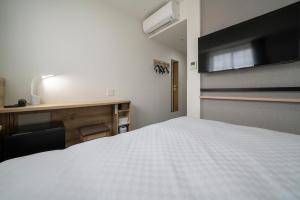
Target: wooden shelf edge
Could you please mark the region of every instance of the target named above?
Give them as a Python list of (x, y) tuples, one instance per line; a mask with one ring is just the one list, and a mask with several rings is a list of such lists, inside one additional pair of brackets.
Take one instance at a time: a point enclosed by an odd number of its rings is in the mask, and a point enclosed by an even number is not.
[(123, 124), (119, 124), (118, 127), (123, 126), (129, 126), (130, 124), (130, 122)]
[(246, 97), (228, 96), (200, 96), (199, 98), (202, 100), (223, 100), (240, 101), (248, 101), (265, 102), (269, 102), (286, 103), (300, 103), (300, 99), (296, 99), (280, 98), (273, 98), (255, 97)]
[(0, 108), (0, 114), (5, 113), (19, 113), (30, 112), (43, 111), (47, 111), (63, 109), (69, 109), (78, 108), (91, 107), (106, 106), (119, 104), (126, 103), (130, 103), (130, 101), (129, 100), (117, 99), (104, 99), (102, 100), (101, 100), (93, 102), (84, 102), (72, 103), (52, 104), (51, 104), (29, 105), (25, 107), (9, 108)]
[(118, 110), (119, 113), (125, 112), (129, 112), (131, 110), (127, 109), (125, 110)]

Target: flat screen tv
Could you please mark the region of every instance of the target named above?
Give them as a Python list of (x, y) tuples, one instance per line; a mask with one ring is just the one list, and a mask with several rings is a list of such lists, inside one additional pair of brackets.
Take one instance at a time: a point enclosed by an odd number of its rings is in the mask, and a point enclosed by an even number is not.
[(300, 59), (300, 2), (296, 3), (272, 12), (230, 27), (204, 36), (199, 38), (198, 43), (199, 69), (199, 73), (212, 72), (245, 68), (254, 67), (272, 64), (286, 63), (296, 61)]

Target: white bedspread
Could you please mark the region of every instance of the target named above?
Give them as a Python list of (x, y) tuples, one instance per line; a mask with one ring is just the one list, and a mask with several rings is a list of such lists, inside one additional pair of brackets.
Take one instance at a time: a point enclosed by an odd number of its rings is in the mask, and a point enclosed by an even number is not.
[(74, 146), (62, 151), (47, 152), (8, 161), (0, 164), (0, 200), (6, 200), (114, 200), (198, 200), (209, 199), (214, 200), (275, 199), (300, 199), (300, 136), (261, 129), (238, 126), (217, 122), (184, 117), (153, 125), (128, 133), (109, 138), (100, 139)]

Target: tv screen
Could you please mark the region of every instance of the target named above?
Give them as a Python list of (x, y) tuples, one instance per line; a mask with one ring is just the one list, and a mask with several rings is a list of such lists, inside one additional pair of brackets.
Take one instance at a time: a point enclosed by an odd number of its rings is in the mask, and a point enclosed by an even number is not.
[(199, 73), (211, 72), (229, 70), (253, 67), (271, 64), (285, 63), (300, 60), (300, 3), (296, 3), (272, 12), (247, 21), (230, 27), (210, 34), (199, 38), (198, 43), (199, 69)]

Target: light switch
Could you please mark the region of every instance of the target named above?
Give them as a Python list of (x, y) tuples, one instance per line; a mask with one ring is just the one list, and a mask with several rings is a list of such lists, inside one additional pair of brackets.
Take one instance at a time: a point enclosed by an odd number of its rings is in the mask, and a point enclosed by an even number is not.
[(194, 61), (190, 63), (190, 70), (197, 70), (198, 68), (198, 63), (195, 61)]

